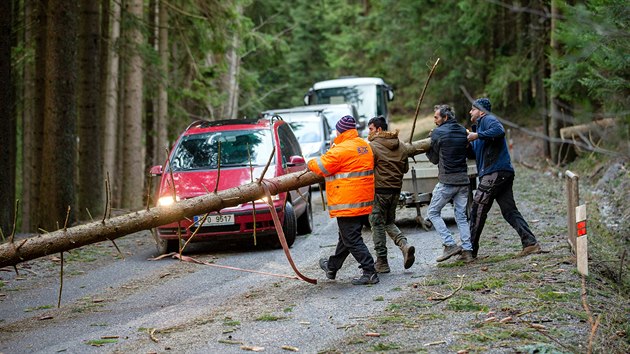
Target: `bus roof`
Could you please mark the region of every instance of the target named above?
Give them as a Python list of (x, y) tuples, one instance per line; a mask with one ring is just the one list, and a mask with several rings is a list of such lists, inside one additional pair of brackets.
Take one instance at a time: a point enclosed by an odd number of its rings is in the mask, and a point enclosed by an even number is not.
[(332, 88), (341, 87), (348, 87), (360, 85), (387, 85), (383, 79), (374, 77), (348, 77), (344, 78), (322, 81), (318, 82), (313, 85), (313, 89), (317, 90), (320, 89)]

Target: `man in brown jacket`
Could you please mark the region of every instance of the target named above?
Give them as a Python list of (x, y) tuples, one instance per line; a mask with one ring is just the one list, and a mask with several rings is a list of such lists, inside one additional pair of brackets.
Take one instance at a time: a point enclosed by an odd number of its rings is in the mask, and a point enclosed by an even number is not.
[(401, 249), (404, 259), (404, 268), (409, 269), (415, 261), (415, 248), (409, 245), (406, 238), (395, 224), (396, 210), (402, 186), (403, 175), (408, 171), (408, 150), (398, 138), (398, 131), (393, 132), (387, 131), (387, 123), (384, 117), (380, 116), (371, 119), (368, 123), (369, 132), (368, 139), (374, 155), (375, 194), (374, 205), (369, 220), (371, 225), (374, 245), (377, 258), (374, 269), (379, 273), (389, 273), (390, 269), (387, 258), (386, 233), (390, 236), (396, 245)]

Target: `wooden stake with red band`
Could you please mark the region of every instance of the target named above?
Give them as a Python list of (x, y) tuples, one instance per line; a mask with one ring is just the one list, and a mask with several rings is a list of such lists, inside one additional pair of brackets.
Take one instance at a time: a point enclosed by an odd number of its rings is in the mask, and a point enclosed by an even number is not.
[(576, 243), (577, 269), (580, 273), (586, 276), (588, 275), (588, 256), (587, 233), (586, 208), (586, 205), (583, 204), (575, 208), (577, 236)]

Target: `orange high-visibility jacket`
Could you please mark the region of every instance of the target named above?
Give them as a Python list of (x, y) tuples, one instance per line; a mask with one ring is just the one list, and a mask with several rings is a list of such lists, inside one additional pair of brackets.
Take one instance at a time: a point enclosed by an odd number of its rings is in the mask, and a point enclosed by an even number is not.
[(359, 137), (356, 129), (351, 129), (344, 132), (335, 138), (335, 145), (319, 158), (312, 159), (308, 163), (308, 168), (315, 173), (325, 178), (328, 209), (331, 217), (347, 217), (371, 214), (374, 197), (374, 169), (373, 153), (368, 143)]

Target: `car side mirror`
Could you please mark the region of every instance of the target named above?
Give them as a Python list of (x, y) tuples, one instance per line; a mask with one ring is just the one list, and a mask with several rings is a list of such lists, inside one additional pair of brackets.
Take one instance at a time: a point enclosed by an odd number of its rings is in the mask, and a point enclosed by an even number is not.
[(295, 155), (290, 157), (288, 162), (287, 165), (290, 166), (302, 165), (306, 163), (304, 157)]
[(312, 98), (314, 94), (314, 90), (311, 88), (304, 96), (304, 104), (306, 105), (310, 105), (312, 102)]
[(157, 166), (153, 166), (150, 168), (150, 172), (151, 176), (161, 176), (163, 173), (163, 166), (161, 165), (155, 165)]
[(394, 97), (394, 93), (392, 89), (390, 88), (388, 88), (387, 91), (387, 96), (389, 101), (393, 101)]

